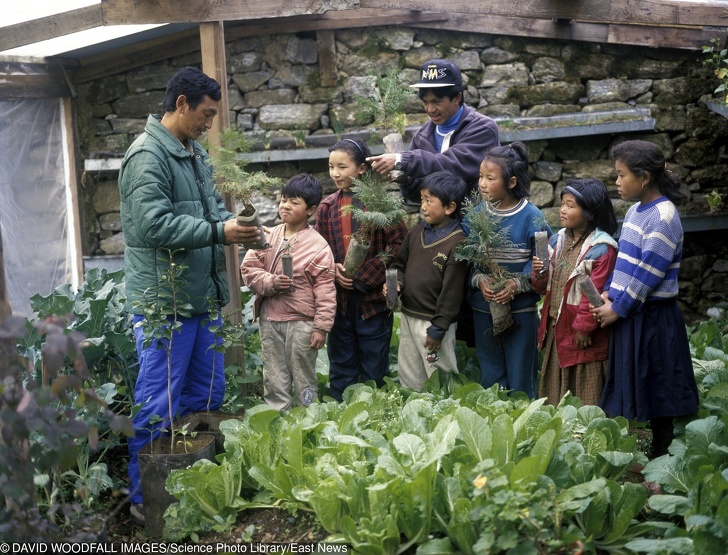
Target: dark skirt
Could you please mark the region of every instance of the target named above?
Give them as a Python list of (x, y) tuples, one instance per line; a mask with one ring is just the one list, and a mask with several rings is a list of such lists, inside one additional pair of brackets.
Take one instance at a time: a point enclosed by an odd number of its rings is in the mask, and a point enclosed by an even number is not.
[(621, 318), (614, 324), (610, 337), (609, 366), (607, 380), (599, 405), (610, 416), (622, 416), (644, 422), (660, 417), (674, 417), (694, 414), (698, 409), (698, 397), (684, 320), (676, 300), (646, 302), (641, 310), (625, 318)]

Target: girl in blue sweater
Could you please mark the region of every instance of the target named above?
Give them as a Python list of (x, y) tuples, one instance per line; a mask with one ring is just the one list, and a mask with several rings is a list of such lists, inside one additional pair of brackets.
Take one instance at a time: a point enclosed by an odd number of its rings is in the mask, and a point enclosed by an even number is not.
[(626, 213), (619, 242), (619, 252), (609, 289), (602, 294), (606, 304), (591, 311), (602, 327), (612, 325), (607, 382), (600, 403), (607, 414), (650, 422), (653, 434), (652, 457), (666, 454), (673, 437), (673, 417), (691, 415), (698, 410), (698, 397), (684, 320), (677, 302), (678, 290), (678, 273), (682, 255), (683, 233), (680, 218), (674, 203), (683, 200), (678, 178), (668, 168), (662, 151), (653, 143), (635, 140), (621, 143), (613, 148), (611, 154), (617, 173), (617, 188), (621, 199), (639, 201)]
[[(481, 165), (478, 187), (483, 201), (473, 210), (490, 210), (499, 226), (507, 230), (508, 245), (492, 253), (496, 263), (508, 273), (504, 288), (496, 287), (496, 279), (487, 268), (474, 268), (467, 302), (472, 306), (476, 345), (481, 371), (481, 384), (487, 388), (497, 384), (506, 389), (525, 392), (530, 398), (535, 398), (538, 360), (537, 345), (538, 316), (535, 308), (540, 296), (531, 287), (531, 273), (532, 259), (535, 253), (534, 232), (546, 230), (550, 236), (551, 232), (541, 211), (527, 200), (530, 190), (527, 152), (524, 143), (515, 142), (510, 145), (493, 147), (487, 151)], [(494, 321), (491, 312), (491, 302), (510, 305), (514, 326), (502, 333), (494, 329)], [(468, 234), (468, 217), (463, 225)]]

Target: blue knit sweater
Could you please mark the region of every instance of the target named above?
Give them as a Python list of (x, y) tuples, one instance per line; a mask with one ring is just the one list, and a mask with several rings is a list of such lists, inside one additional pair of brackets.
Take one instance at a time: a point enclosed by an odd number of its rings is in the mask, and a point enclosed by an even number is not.
[(623, 318), (638, 310), (646, 300), (663, 300), (678, 297), (678, 273), (682, 255), (683, 231), (679, 215), (673, 203), (664, 196), (648, 204), (639, 203), (631, 207), (625, 216), (619, 241), (619, 251), (609, 290), (609, 297), (612, 301), (612, 309)]

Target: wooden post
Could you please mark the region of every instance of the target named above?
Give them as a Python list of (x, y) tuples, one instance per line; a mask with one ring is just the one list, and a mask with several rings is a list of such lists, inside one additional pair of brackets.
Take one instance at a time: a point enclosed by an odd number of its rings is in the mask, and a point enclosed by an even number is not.
[(75, 154), (76, 148), (74, 128), (75, 122), (72, 98), (64, 97), (62, 105), (66, 151), (65, 156), (68, 162), (65, 181), (68, 198), (68, 229), (71, 247), (71, 263), (72, 285), (76, 288), (80, 287), (84, 280), (83, 248), (82, 243), (83, 232), (81, 221), (78, 178)]
[[(200, 36), (202, 67), (203, 72), (214, 79), (221, 85), (222, 93), (218, 115), (213, 121), (213, 126), (208, 132), (208, 145), (220, 145), (220, 138), (222, 130), (230, 126), (228, 103), (226, 62), (223, 21), (200, 23)], [(227, 270), (230, 287), (230, 302), (225, 308), (225, 313), (230, 322), (237, 325), (242, 324), (242, 315), (241, 286), (237, 245), (228, 245), (226, 249)], [(233, 347), (226, 352), (226, 364), (238, 364), (244, 373), (245, 367), (244, 348), (240, 345)], [(225, 204), (229, 211), (235, 212), (231, 195), (225, 195)]]

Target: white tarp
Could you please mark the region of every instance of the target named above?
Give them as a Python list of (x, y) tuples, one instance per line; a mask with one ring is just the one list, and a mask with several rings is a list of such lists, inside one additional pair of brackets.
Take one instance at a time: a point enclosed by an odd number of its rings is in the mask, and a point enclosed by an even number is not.
[(57, 98), (0, 99), (0, 215), (7, 293), (14, 316), (31, 316), (30, 297), (36, 294), (48, 295), (58, 284), (72, 282), (71, 254), (69, 245), (63, 138), (63, 109), (61, 100)]

